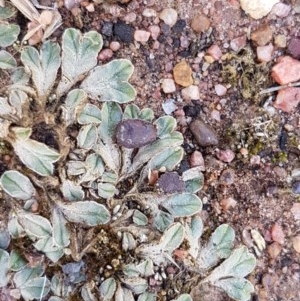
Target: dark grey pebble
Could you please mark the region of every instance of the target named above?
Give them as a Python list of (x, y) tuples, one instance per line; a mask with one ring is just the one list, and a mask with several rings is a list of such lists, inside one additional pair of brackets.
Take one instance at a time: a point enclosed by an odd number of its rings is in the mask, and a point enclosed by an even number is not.
[(216, 134), (213, 128), (209, 125), (205, 123), (200, 119), (195, 119), (190, 125), (190, 129), (196, 140), (199, 146), (203, 147), (214, 146), (218, 145), (218, 139)]
[(165, 193), (169, 193), (182, 192), (185, 190), (185, 186), (184, 182), (176, 172), (166, 172), (168, 173), (164, 173), (160, 178), (159, 177), (158, 184), (161, 190)]
[(129, 119), (120, 122), (117, 126), (116, 131), (116, 141), (118, 145), (123, 146), (127, 148), (138, 148), (146, 145), (156, 140), (157, 135), (156, 128), (152, 123), (141, 120), (135, 119)]
[(114, 23), (113, 31), (115, 36), (119, 38), (119, 40), (125, 43), (130, 43), (134, 41), (134, 32), (135, 30), (133, 26), (129, 25), (122, 21), (118, 21), (115, 25)]
[(292, 186), (292, 191), (294, 194), (298, 194), (299, 196), (300, 192), (300, 181), (297, 181), (293, 183)]

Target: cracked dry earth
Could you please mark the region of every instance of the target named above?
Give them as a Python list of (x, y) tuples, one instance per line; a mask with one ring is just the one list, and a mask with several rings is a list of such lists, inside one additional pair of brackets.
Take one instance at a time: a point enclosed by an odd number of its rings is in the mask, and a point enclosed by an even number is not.
[[(283, 6), (273, 9), (266, 17), (256, 20), (245, 13), (237, 0), (208, 1), (204, 0), (133, 0), (126, 4), (110, 3), (95, 5), (95, 12), (89, 12), (85, 7), (89, 1), (83, 1), (75, 17), (61, 4), (60, 11), (63, 16), (63, 24), (54, 35), (59, 40), (65, 27), (79, 27), (83, 31), (96, 30), (103, 35), (105, 52), (100, 53), (99, 59), (105, 61), (115, 58), (129, 58), (136, 68), (131, 82), (137, 90), (137, 97), (134, 102), (141, 108), (148, 107), (154, 110), (157, 116), (167, 113), (177, 117), (179, 129), (184, 135), (186, 156), (183, 165), (203, 164), (205, 184), (199, 195), (204, 203), (202, 215), (206, 232), (224, 222), (230, 224), (236, 231), (236, 244), (245, 243), (257, 256), (257, 267), (248, 279), (255, 285), (255, 294), (251, 300), (270, 301), (300, 301), (300, 176), (300, 115), (299, 104), (287, 113), (273, 106), (278, 91), (260, 94), (265, 89), (278, 86), (271, 76), (271, 70), (280, 56), (287, 55), (297, 60), (300, 56), (300, 4), (298, 0), (282, 1)], [(217, 138), (215, 145), (202, 146), (191, 130), (190, 124), (200, 119), (209, 125), (208, 138)], [(192, 69), (191, 82), (183, 87), (176, 78), (174, 67), (183, 60)], [(207, 292), (194, 292), (194, 301), (213, 300), (230, 300), (214, 289)], [(158, 17), (165, 8), (173, 8), (178, 14), (172, 27)], [(260, 251), (248, 234), (251, 229), (257, 230), (266, 241), (266, 247)], [(262, 60), (258, 53), (258, 47), (270, 46), (272, 51), (265, 49), (270, 57)], [(144, 39), (133, 34), (135, 30), (152, 33)], [(117, 32), (115, 23), (126, 28)], [(291, 41), (298, 41), (294, 49)], [(50, 1), (39, 1), (47, 5)]]

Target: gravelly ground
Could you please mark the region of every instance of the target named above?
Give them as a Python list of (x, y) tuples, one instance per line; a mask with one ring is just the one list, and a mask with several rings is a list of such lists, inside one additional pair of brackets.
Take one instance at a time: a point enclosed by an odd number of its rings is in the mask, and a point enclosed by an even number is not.
[[(135, 72), (131, 81), (138, 91), (138, 95), (134, 103), (141, 107), (151, 107), (158, 116), (164, 114), (162, 104), (168, 99), (174, 99), (178, 109), (174, 113), (185, 138), (186, 161), (196, 149), (202, 153), (205, 163), (205, 187), (199, 194), (204, 200), (203, 218), (207, 227), (215, 228), (219, 224), (226, 222), (233, 226), (237, 235), (237, 242), (246, 242), (242, 234), (245, 229), (256, 229), (262, 234), (267, 243), (267, 247), (258, 258), (257, 268), (250, 276), (256, 291), (253, 300), (268, 301), (286, 300), (300, 301), (300, 257), (293, 245), (293, 238), (300, 234), (300, 219), (296, 220), (292, 210), (293, 205), (300, 200), (298, 195), (292, 193), (292, 173), (299, 170), (300, 121), (299, 106), (292, 113), (285, 113), (275, 109), (273, 116), (267, 113), (277, 93), (260, 96), (259, 91), (275, 85), (270, 76), (270, 71), (278, 56), (288, 53), (288, 46), (281, 48), (275, 47), (271, 61), (258, 66), (255, 43), (250, 39), (251, 32), (264, 24), (268, 24), (272, 30), (272, 46), (277, 35), (286, 36), (287, 44), (291, 38), (299, 34), (300, 15), (294, 11), (300, 1), (283, 1), (292, 8), (287, 17), (279, 17), (273, 14), (259, 20), (250, 19), (241, 9), (237, 0), (208, 1), (202, 0), (152, 0), (138, 1), (132, 0), (128, 5), (98, 5), (95, 12), (89, 14), (83, 7), (81, 14), (75, 18), (64, 8), (60, 8), (65, 20), (57, 35), (59, 37), (64, 28), (72, 26), (79, 27), (84, 31), (95, 29), (103, 33), (104, 23), (114, 23), (136, 17), (130, 24), (134, 29), (147, 30), (150, 25), (158, 24), (162, 32), (158, 39), (159, 45), (151, 38), (145, 44), (134, 41), (127, 43), (121, 41), (121, 48), (113, 54), (113, 58), (129, 58), (135, 66)], [(177, 85), (175, 93), (165, 94), (160, 87), (163, 78), (172, 78), (173, 67), (184, 59), (193, 69), (194, 84), (200, 88), (200, 99), (193, 101), (182, 99), (181, 87)], [(219, 138), (219, 145), (212, 147), (199, 147), (188, 127), (189, 123), (199, 117), (212, 126)], [(178, 28), (168, 28), (156, 17), (145, 17), (141, 14), (148, 7), (159, 13), (166, 7), (173, 7), (178, 13), (178, 18), (181, 22)], [(192, 17), (200, 12), (207, 16), (210, 22), (210, 29), (203, 33), (195, 33), (190, 26)], [(245, 49), (237, 53), (233, 52), (230, 46), (232, 40), (243, 35), (247, 37)], [(213, 62), (206, 58), (207, 50), (212, 45), (218, 45), (222, 53), (222, 59)], [(217, 159), (217, 149), (222, 150), (229, 149), (235, 153), (235, 159), (229, 163)], [(243, 85), (241, 81), (241, 75), (248, 73), (250, 98), (242, 97)], [(209, 290), (207, 296), (195, 296), (194, 301), (207, 300), (225, 300), (222, 295), (214, 294)], [(111, 41), (120, 41), (113, 31), (111, 35), (104, 35), (104, 48), (108, 48)], [(232, 197), (236, 202), (235, 207), (225, 211), (221, 201)], [(227, 93), (222, 96), (216, 95), (215, 87), (218, 83), (227, 87)], [(228, 66), (243, 69), (233, 79), (229, 79)], [(271, 233), (272, 226), (274, 232), (284, 233), (284, 241), (274, 242), (275, 233)], [(262, 81), (255, 80), (259, 77)]]

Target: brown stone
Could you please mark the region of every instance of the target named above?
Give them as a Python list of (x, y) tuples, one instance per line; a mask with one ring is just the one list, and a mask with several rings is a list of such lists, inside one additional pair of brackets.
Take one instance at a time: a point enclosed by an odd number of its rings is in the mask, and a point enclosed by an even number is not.
[(215, 133), (215, 132), (211, 126), (205, 123), (200, 119), (195, 119), (190, 125), (190, 129), (200, 147), (214, 146), (218, 144), (218, 139)]
[(192, 70), (188, 64), (184, 61), (181, 62), (177, 64), (176, 64), (173, 70), (173, 74), (175, 82), (179, 85), (184, 86), (182, 87), (187, 87), (193, 84), (192, 71)]
[(260, 27), (251, 34), (251, 39), (256, 45), (260, 46), (264, 46), (269, 43), (272, 39), (273, 35), (273, 32), (270, 26), (266, 24)]
[(288, 87), (290, 88), (283, 89), (279, 91), (277, 95), (276, 100), (273, 104), (274, 107), (288, 113), (294, 111), (300, 102), (300, 88), (294, 87)]
[(271, 75), (272, 77), (278, 84), (283, 85), (293, 82), (294, 82), (300, 79), (300, 61), (296, 60), (289, 56), (283, 56), (278, 59), (278, 63), (277, 64), (273, 66)]
[(200, 33), (204, 32), (208, 30), (210, 26), (210, 21), (208, 17), (202, 14), (196, 14), (192, 19), (191, 23), (191, 27), (195, 33)]

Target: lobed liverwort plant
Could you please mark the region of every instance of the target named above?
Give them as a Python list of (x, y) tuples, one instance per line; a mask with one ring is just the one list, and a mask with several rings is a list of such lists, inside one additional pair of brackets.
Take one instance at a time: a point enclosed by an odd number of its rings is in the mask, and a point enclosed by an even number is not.
[[(172, 289), (167, 271), (168, 267), (194, 275), (198, 286), (208, 283), (222, 289), (234, 300), (247, 301), (254, 290), (253, 286), (245, 277), (255, 268), (255, 257), (243, 246), (234, 249), (234, 230), (227, 224), (220, 225), (213, 233), (208, 242), (202, 240), (203, 224), (199, 214), (203, 204), (197, 194), (203, 184), (203, 175), (198, 168), (191, 168), (178, 175), (177, 168), (184, 155), (182, 134), (176, 131), (176, 120), (169, 116), (155, 117), (152, 110), (146, 108), (141, 110), (134, 104), (126, 104), (135, 98), (136, 92), (128, 81), (133, 72), (133, 67), (130, 61), (123, 59), (113, 61), (105, 65), (97, 65), (97, 56), (102, 46), (102, 36), (93, 30), (84, 34), (71, 27), (63, 33), (61, 47), (57, 42), (45, 41), (39, 50), (30, 46), (18, 48), (21, 67), (10, 53), (20, 31), (9, 24), (5, 24), (5, 36), (1, 35), (2, 29), (0, 23), (0, 66), (6, 78), (1, 88), (0, 105), (0, 134), (2, 155), (9, 154), (10, 160), (4, 164), (0, 184), (2, 190), (1, 205), (5, 213), (0, 225), (0, 295), (3, 300), (44, 300), (55, 301), (76, 299), (85, 301), (104, 300), (132, 300), (145, 301), (164, 300), (193, 301), (185, 288), (176, 295), (176, 288)], [(168, 282), (170, 287), (169, 294), (162, 296), (161, 290)], [(179, 260), (175, 255), (179, 252), (186, 255)]]

